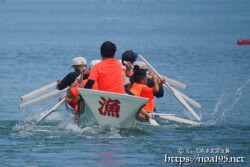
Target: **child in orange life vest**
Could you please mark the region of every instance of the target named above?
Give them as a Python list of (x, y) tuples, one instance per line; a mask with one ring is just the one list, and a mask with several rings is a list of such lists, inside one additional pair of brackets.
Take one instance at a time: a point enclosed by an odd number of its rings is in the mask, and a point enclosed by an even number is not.
[[(130, 91), (136, 96), (145, 97), (145, 98), (149, 98), (149, 100), (146, 104), (143, 109), (149, 112), (154, 112), (155, 104), (154, 98), (154, 94), (159, 92), (159, 86), (161, 86), (162, 85), (164, 81), (160, 81), (158, 84), (158, 81), (154, 73), (151, 73), (152, 80), (154, 84), (153, 88), (149, 88), (147, 85), (147, 83), (146, 72), (139, 70), (137, 71), (136, 71), (133, 77), (134, 79), (134, 83)], [(141, 115), (141, 117), (145, 118), (145, 116)]]
[[(126, 94), (134, 96), (134, 94), (129, 90), (131, 90), (131, 86), (129, 78), (128, 78), (124, 72), (123, 73), (123, 79), (124, 87)], [(152, 118), (152, 115), (151, 115), (146, 111), (143, 109), (142, 108), (140, 114), (141, 112), (141, 114), (146, 116), (148, 118)]]

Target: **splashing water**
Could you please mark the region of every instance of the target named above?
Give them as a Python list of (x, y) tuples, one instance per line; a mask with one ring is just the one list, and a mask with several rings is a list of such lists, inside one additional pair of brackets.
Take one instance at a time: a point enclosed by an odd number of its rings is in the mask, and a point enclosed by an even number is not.
[(225, 95), (225, 94), (221, 96), (220, 97), (215, 107), (213, 114), (213, 120), (209, 123), (212, 125), (219, 125), (221, 124), (226, 113), (227, 112), (232, 110), (237, 103), (242, 97), (243, 91), (246, 86), (250, 84), (250, 79), (248, 79), (244, 84), (237, 89), (233, 95)]

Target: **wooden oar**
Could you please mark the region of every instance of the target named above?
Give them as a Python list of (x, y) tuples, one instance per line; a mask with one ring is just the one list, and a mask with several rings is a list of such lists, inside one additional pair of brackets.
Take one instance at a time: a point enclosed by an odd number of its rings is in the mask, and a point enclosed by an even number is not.
[[(171, 89), (173, 89), (180, 94), (185, 101), (191, 105), (198, 109), (201, 109), (202, 107), (199, 103), (187, 96), (174, 88)], [(165, 85), (162, 86), (164, 87), (168, 90), (167, 86)], [(147, 75), (147, 77), (151, 78), (151, 76)]]
[(150, 115), (161, 116), (174, 116), (176, 114), (171, 114), (161, 113), (149, 112)]
[(59, 95), (67, 90), (67, 88), (64, 89), (59, 91), (60, 90), (57, 90), (42, 96), (36, 98), (25, 102), (20, 104), (19, 105), (19, 109), (21, 110), (23, 109), (34, 105), (48, 100), (55, 97), (59, 96)]
[(21, 99), (22, 101), (26, 101), (36, 96), (40, 95), (49, 91), (56, 88), (57, 84), (57, 82), (54, 82), (50, 84), (41, 88), (31, 92), (22, 96)]
[(154, 119), (150, 118), (149, 117), (149, 122), (150, 124), (155, 126), (159, 126), (159, 125)]
[[(176, 92), (179, 93), (184, 100), (188, 103), (194, 107), (198, 109), (201, 109), (202, 107), (199, 103), (187, 96), (181, 92), (175, 89), (176, 88), (171, 88)], [(165, 85), (164, 86), (165, 88)]]
[(192, 125), (201, 125), (199, 124), (201, 123), (197, 122), (191, 120), (185, 119), (170, 115), (159, 115), (160, 118), (169, 120), (181, 123)]
[[(201, 120), (200, 118), (195, 112), (187, 103), (181, 96), (180, 94), (173, 89), (172, 88), (168, 83), (167, 80), (164, 84), (171, 94), (175, 96), (177, 99), (189, 112), (199, 121)], [(145, 60), (140, 54), (139, 56), (144, 62), (156, 75), (156, 76), (162, 80), (163, 79), (161, 75)]]
[[(171, 85), (185, 90), (186, 89), (188, 88), (188, 85), (175, 80), (165, 76), (161, 76), (164, 77), (167, 82)], [(124, 64), (127, 64), (126, 60), (125, 62), (124, 60)], [(134, 66), (131, 66), (132, 69)]]
[(39, 123), (40, 122), (53, 112), (57, 109), (64, 104), (65, 100), (65, 98), (64, 98), (58, 103), (50, 110), (37, 121), (36, 123)]
[(188, 85), (175, 80), (165, 76), (161, 76), (164, 77), (167, 82), (171, 85), (185, 90), (188, 89)]

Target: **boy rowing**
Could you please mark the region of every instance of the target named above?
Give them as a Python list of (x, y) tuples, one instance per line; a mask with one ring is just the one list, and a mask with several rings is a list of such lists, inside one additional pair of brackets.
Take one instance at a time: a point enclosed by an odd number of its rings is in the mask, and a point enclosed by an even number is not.
[[(150, 74), (153, 82), (153, 87), (151, 88), (148, 87), (147, 84), (148, 81), (146, 76), (146, 72), (141, 70), (137, 70), (133, 75), (134, 83), (130, 91), (136, 96), (144, 97), (149, 99), (149, 101), (148, 101), (143, 109), (149, 112), (154, 112), (155, 108), (154, 94), (158, 93), (159, 91), (159, 87), (165, 82), (164, 80), (158, 81), (154, 73), (152, 73)], [(140, 116), (144, 118), (146, 117), (142, 115), (141, 115)]]

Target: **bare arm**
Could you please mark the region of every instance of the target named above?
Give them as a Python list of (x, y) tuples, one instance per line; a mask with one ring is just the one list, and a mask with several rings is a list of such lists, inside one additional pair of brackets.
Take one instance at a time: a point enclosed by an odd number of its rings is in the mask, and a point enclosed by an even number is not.
[(153, 93), (155, 94), (159, 92), (159, 87), (157, 79), (155, 75), (156, 74), (152, 74), (152, 80), (154, 84), (153, 89)]
[(152, 115), (147, 112), (147, 111), (143, 109), (142, 108), (140, 113), (144, 115), (148, 118), (152, 118)]
[(133, 64), (129, 61), (128, 60), (125, 64), (126, 68), (125, 74), (127, 75), (125, 76), (129, 76), (131, 70), (133, 66)]

